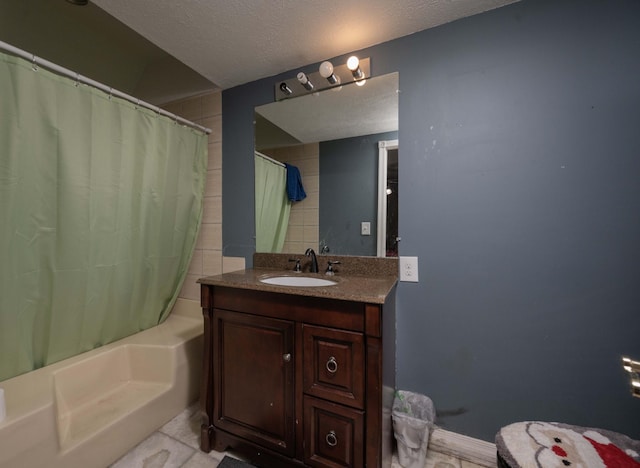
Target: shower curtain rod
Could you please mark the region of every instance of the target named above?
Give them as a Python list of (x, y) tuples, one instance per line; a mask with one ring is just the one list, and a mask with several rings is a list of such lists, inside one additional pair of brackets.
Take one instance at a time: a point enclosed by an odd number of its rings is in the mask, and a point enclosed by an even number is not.
[(284, 167), (286, 167), (285, 164), (272, 158), (257, 151), (254, 151), (255, 154), (277, 165)]
[(12, 54), (25, 59), (31, 61), (35, 71), (38, 65), (64, 76), (73, 79), (77, 82), (89, 85), (102, 91), (112, 96), (119, 97), (137, 105), (151, 110), (161, 115), (168, 117), (176, 122), (178, 122), (201, 131), (207, 134), (211, 134), (211, 129), (199, 125), (144, 101), (136, 98), (72, 71), (42, 58), (36, 56), (2, 41), (0, 41), (0, 49), (4, 50)]

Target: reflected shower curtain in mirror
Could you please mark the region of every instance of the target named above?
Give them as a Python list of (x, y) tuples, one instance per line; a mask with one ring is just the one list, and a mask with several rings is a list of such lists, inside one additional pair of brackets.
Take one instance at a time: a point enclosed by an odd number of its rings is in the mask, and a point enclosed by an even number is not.
[(171, 119), (55, 74), (10, 55), (0, 55), (0, 380), (35, 369), (127, 336), (160, 323), (168, 316), (186, 275), (201, 220), (207, 157), (207, 135), (174, 123)]
[(265, 159), (256, 152), (255, 157), (255, 200), (256, 252), (280, 253), (283, 247), (288, 225), (291, 206), (286, 194), (286, 168)]

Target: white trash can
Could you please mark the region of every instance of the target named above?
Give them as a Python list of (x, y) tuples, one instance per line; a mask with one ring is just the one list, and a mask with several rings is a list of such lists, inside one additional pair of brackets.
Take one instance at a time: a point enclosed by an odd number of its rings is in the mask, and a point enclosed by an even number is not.
[(430, 434), (435, 420), (435, 409), (431, 399), (423, 395), (406, 391), (396, 391), (392, 411), (393, 428), (398, 450), (398, 461), (403, 468), (424, 468)]

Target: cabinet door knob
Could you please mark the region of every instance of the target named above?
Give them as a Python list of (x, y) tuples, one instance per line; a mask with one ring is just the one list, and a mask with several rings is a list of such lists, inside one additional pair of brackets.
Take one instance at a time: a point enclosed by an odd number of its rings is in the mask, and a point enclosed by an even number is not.
[(286, 362), (290, 362), (291, 360), (291, 354), (289, 353), (283, 355), (283, 360)]
[(332, 373), (336, 373), (338, 368), (338, 364), (335, 358), (336, 357), (331, 356), (327, 362), (326, 364), (326, 368), (328, 372)]
[(326, 436), (325, 439), (327, 444), (332, 447), (336, 446), (338, 442), (337, 437), (335, 431), (331, 430)]

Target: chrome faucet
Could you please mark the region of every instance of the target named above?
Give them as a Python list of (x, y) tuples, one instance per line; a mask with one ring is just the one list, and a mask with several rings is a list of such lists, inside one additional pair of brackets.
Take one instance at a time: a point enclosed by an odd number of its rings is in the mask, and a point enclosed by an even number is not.
[(299, 273), (302, 271), (301, 268), (301, 263), (300, 259), (296, 258), (292, 258), (288, 260), (290, 261), (288, 262), (296, 262), (296, 264), (293, 271), (297, 273)]
[(311, 270), (310, 268), (311, 273), (317, 273), (319, 272), (316, 254), (314, 250), (312, 248), (308, 248), (305, 253), (306, 256), (310, 256), (311, 258)]
[(335, 272), (333, 268), (333, 265), (340, 264), (342, 263), (339, 261), (328, 261), (328, 265), (326, 270), (324, 275), (333, 276), (335, 275)]

